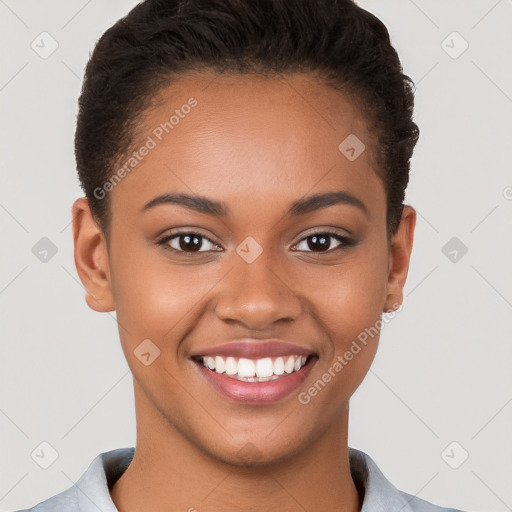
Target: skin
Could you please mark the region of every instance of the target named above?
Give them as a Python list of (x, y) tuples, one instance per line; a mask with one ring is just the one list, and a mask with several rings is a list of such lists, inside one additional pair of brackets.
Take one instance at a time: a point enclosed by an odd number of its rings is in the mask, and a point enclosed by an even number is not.
[[(405, 206), (400, 224), (390, 242), (386, 232), (386, 193), (373, 167), (371, 128), (348, 97), (324, 85), (312, 75), (288, 75), (273, 79), (250, 76), (186, 75), (159, 94), (159, 103), (145, 115), (141, 133), (145, 137), (192, 96), (199, 103), (109, 194), (113, 212), (109, 247), (84, 198), (77, 199), (72, 208), (76, 267), (86, 291), (86, 303), (96, 311), (116, 311), (123, 350), (133, 374), (137, 424), (136, 454), (131, 464), (109, 492), (120, 512), (171, 510), (273, 511), (278, 503), (281, 511), (360, 510), (361, 501), (350, 473), (347, 444), (349, 400), (368, 371), (378, 346), (378, 334), (305, 406), (296, 397), (324, 375), (364, 329), (375, 325), (383, 311), (389, 311), (401, 304), (412, 248), (416, 214), (411, 206)], [(313, 350), (319, 357), (306, 380), (286, 398), (267, 405), (240, 404), (220, 394), (207, 383), (189, 357), (192, 352), (244, 337), (286, 340)], [(223, 218), (196, 212), (179, 205), (166, 204), (141, 212), (143, 205), (164, 192), (196, 194), (226, 203), (232, 214)], [(367, 214), (350, 204), (338, 204), (297, 216), (286, 214), (291, 203), (306, 196), (337, 190), (345, 190), (365, 203)], [(200, 250), (187, 257), (154, 244), (157, 239), (175, 229), (200, 231), (214, 243), (204, 239)], [(308, 245), (308, 237), (329, 227), (357, 242), (350, 247), (331, 237), (328, 254)], [(352, 132), (366, 144), (366, 149), (355, 161), (349, 161), (337, 147)], [(238, 255), (236, 247), (249, 235), (261, 245), (262, 254), (250, 264)], [(150, 366), (143, 365), (133, 352), (147, 338), (162, 350)], [(179, 248), (179, 237), (167, 243)]]

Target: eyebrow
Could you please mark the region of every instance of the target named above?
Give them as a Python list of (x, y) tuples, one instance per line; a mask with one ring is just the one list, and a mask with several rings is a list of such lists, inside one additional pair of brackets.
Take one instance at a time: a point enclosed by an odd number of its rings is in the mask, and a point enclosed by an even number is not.
[[(146, 211), (156, 206), (166, 204), (176, 204), (201, 213), (221, 217), (225, 217), (230, 215), (230, 209), (225, 203), (213, 200), (206, 197), (187, 194), (166, 193), (155, 197), (143, 206), (141, 211)], [(287, 212), (292, 215), (303, 215), (324, 208), (338, 204), (344, 204), (353, 206), (357, 208), (367, 215), (368, 211), (365, 205), (360, 199), (345, 191), (335, 191), (318, 194), (294, 201)]]

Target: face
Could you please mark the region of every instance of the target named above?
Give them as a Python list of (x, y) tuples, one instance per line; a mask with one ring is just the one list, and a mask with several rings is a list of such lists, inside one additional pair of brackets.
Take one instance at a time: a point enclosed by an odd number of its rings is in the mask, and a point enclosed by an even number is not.
[[(108, 192), (113, 214), (109, 252), (101, 242), (95, 246), (97, 261), (105, 273), (91, 280), (78, 268), (89, 291), (88, 304), (98, 311), (116, 310), (123, 350), (134, 377), (138, 419), (157, 410), (168, 426), (212, 457), (237, 464), (245, 463), (249, 445), (261, 463), (288, 458), (340, 424), (348, 409), (348, 401), (368, 371), (377, 349), (378, 335), (363, 335), (379, 324), (380, 314), (400, 302), (408, 264), (414, 224), (413, 210), (408, 209), (397, 234), (389, 245), (386, 232), (386, 194), (381, 180), (372, 167), (372, 134), (358, 110), (345, 96), (308, 75), (288, 75), (280, 79), (205, 75), (184, 77), (159, 94), (159, 103), (144, 116), (139, 144), (149, 148), (126, 176)], [(366, 147), (354, 160), (351, 150), (339, 145), (353, 133)], [(80, 245), (80, 226), (74, 225), (78, 267), (84, 265)]]

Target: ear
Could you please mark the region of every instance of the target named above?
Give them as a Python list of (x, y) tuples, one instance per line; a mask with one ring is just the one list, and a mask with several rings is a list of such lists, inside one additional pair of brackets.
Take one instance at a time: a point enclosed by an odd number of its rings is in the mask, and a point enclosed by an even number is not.
[(405, 205), (403, 209), (399, 226), (391, 239), (389, 261), (387, 292), (384, 311), (387, 312), (393, 311), (398, 309), (402, 303), (403, 299), (403, 292), (408, 272), (414, 237), (414, 231), (416, 223), (416, 211), (410, 206)]
[(72, 207), (72, 215), (75, 265), (80, 279), (86, 290), (85, 299), (90, 308), (99, 312), (107, 312), (115, 309), (111, 286), (107, 243), (103, 232), (96, 222), (89, 207), (88, 200), (84, 197), (76, 200)]

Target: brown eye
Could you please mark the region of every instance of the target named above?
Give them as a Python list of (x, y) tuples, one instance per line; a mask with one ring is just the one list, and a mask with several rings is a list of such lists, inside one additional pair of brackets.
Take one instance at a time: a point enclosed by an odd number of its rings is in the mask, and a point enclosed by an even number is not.
[[(308, 252), (327, 252), (336, 250), (353, 244), (352, 240), (337, 233), (327, 232), (319, 232), (311, 234), (304, 238), (297, 244), (298, 250)], [(337, 241), (338, 245), (333, 248), (333, 239)]]
[(178, 232), (166, 236), (157, 242), (162, 245), (171, 250), (178, 252), (190, 253), (199, 252), (205, 252), (211, 250), (217, 250), (210, 247), (218, 248), (219, 246), (202, 234), (193, 232)]

